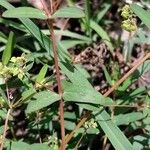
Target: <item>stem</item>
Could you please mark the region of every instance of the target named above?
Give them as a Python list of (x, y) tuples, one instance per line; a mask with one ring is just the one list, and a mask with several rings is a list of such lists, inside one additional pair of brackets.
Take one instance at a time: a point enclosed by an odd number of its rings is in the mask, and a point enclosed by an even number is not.
[(6, 78), (5, 80), (6, 90), (7, 98), (9, 106), (10, 106), (10, 101), (9, 90)]
[(3, 149), (5, 142), (7, 129), (9, 117), (11, 110), (12, 107), (11, 106), (10, 98), (9, 93), (9, 88), (8, 87), (7, 80), (5, 80), (6, 88), (7, 99), (9, 104), (9, 108), (6, 116), (4, 127), (2, 138), (2, 141), (0, 145), (0, 150), (4, 150)]
[(53, 20), (51, 18), (52, 13), (54, 13), (52, 7), (52, 1), (50, 1), (50, 5), (52, 10), (51, 11), (50, 13), (46, 5), (45, 1), (41, 0), (41, 2), (45, 11), (45, 12), (48, 17), (47, 22), (49, 27), (50, 33), (50, 37), (52, 44), (53, 51), (54, 55), (54, 59), (56, 72), (56, 78), (58, 86), (58, 92), (60, 96), (60, 107), (59, 105), (60, 112), (60, 116), (61, 132), (61, 139), (62, 141), (61, 146), (61, 150), (65, 150), (65, 135), (64, 120), (64, 113), (63, 102), (62, 95), (63, 91), (62, 93), (62, 88), (60, 76), (60, 72), (58, 60), (58, 55), (55, 39), (53, 24)]
[(74, 134), (76, 130), (82, 126), (87, 119), (91, 114), (93, 112), (88, 111), (85, 115), (83, 115), (81, 119), (74, 129), (67, 137), (65, 141), (65, 145), (66, 144), (70, 141)]
[(11, 110), (12, 109), (9, 109), (6, 116), (4, 128), (3, 132), (2, 141), (0, 146), (0, 150), (3, 150), (4, 144), (5, 142), (7, 129), (9, 117)]
[(106, 135), (105, 136), (103, 142), (102, 150), (105, 150), (107, 142), (107, 138), (108, 139)]
[(147, 54), (147, 55), (140, 60), (139, 61), (134, 67), (130, 70), (118, 81), (112, 86), (113, 87), (109, 89), (104, 95), (104, 96), (108, 96), (109, 95), (123, 82), (134, 72), (137, 68), (149, 58), (150, 58), (150, 53)]
[(54, 54), (54, 58), (56, 71), (56, 78), (58, 86), (58, 92), (60, 96), (60, 107), (59, 105), (60, 109), (60, 114), (61, 130), (61, 136), (62, 142), (61, 149), (64, 150), (65, 150), (65, 135), (64, 120), (64, 110), (63, 105), (62, 92), (62, 88), (60, 76), (60, 71), (58, 61), (58, 57), (57, 48), (55, 43), (55, 39), (54, 32), (53, 24), (52, 20), (48, 19), (48, 24), (50, 28), (51, 37), (53, 50)]
[(75, 147), (75, 150), (78, 150), (79, 145), (81, 142), (85, 134), (85, 132), (83, 132), (82, 135), (77, 143)]
[[(142, 63), (145, 63), (143, 62), (150, 58), (150, 53), (147, 54), (147, 55), (140, 60), (139, 61), (134, 67), (130, 70), (118, 81), (113, 85), (113, 87), (108, 90), (104, 95), (105, 96), (109, 96), (116, 88), (130, 76)], [(65, 141), (66, 144), (70, 141), (74, 134), (76, 130), (82, 126), (87, 119), (87, 118), (93, 113), (89, 111), (84, 115), (83, 115), (81, 120), (80, 121), (76, 126), (72, 132), (68, 135)]]

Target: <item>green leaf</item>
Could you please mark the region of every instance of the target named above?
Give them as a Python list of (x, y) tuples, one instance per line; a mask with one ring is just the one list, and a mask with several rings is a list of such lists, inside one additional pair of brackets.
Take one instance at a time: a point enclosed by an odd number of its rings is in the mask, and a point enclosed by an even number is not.
[(85, 7), (84, 5), (85, 9), (85, 22), (86, 20), (85, 24), (86, 22), (86, 27), (88, 31), (90, 38), (91, 36), (91, 32), (90, 23), (91, 13), (90, 4), (90, 0), (85, 0)]
[(150, 71), (150, 60), (146, 60), (143, 64), (140, 65), (140, 67), (138, 67), (139, 75), (141, 75), (149, 71)]
[(75, 112), (70, 112), (66, 111), (68, 112), (64, 112), (64, 118), (70, 120), (76, 120), (76, 116)]
[(91, 134), (95, 135), (99, 133), (99, 129), (95, 128), (88, 128), (86, 132), (87, 134)]
[(65, 120), (64, 127), (65, 125), (65, 129), (69, 130), (73, 130), (76, 124), (75, 123), (71, 121)]
[(15, 36), (13, 32), (10, 32), (9, 35), (8, 42), (7, 42), (5, 50), (3, 52), (2, 59), (2, 63), (5, 65), (7, 65), (11, 57), (13, 48), (14, 48), (15, 42)]
[(23, 25), (18, 22), (10, 20), (6, 19), (8, 18), (3, 19), (5, 18), (0, 18), (0, 23), (10, 26), (14, 28), (23, 32), (26, 32), (27, 31)]
[[(3, 110), (1, 107), (0, 114), (0, 120), (3, 119), (5, 119), (7, 116), (7, 110)], [(9, 120), (13, 121), (13, 118), (10, 114), (9, 116)]]
[(30, 19), (24, 18), (19, 19), (21, 20), (21, 21), (28, 30), (39, 42), (44, 49), (46, 49), (47, 52), (52, 56), (53, 56), (52, 47), (51, 42), (48, 37), (43, 34), (42, 33), (38, 27), (38, 26), (33, 23)]
[(103, 109), (101, 109), (98, 113), (94, 113), (96, 118), (97, 119), (99, 124), (112, 144), (114, 146), (115, 150), (134, 150), (133, 146), (131, 144), (125, 136), (123, 132), (121, 132), (119, 128), (113, 123), (110, 117), (107, 112)]
[(130, 85), (135, 82), (138, 78), (139, 77), (139, 73), (136, 71), (124, 81), (122, 85), (118, 87), (118, 90), (121, 91), (125, 91), (129, 86)]
[(110, 101), (106, 101), (104, 97), (92, 87), (92, 86), (86, 78), (83, 73), (83, 72), (79, 66), (76, 66), (76, 68), (72, 68), (74, 67), (67, 65), (69, 64), (64, 64), (60, 63), (62, 64), (60, 65), (63, 72), (64, 73), (65, 73), (71, 82), (63, 81), (63, 88), (64, 90), (63, 97), (65, 101), (70, 101), (84, 103), (88, 103), (97, 104), (106, 105), (107, 102), (110, 103)]
[(93, 88), (89, 81), (86, 79), (84, 75), (81, 71), (81, 69), (77, 69), (80, 67), (78, 65), (74, 67), (68, 63), (66, 63), (60, 62), (61, 71), (67, 76), (72, 83), (79, 86), (83, 86), (84, 84), (84, 86), (89, 88)]
[(36, 79), (37, 84), (38, 83), (42, 83), (46, 74), (48, 69), (48, 65), (46, 64), (45, 64), (40, 71)]
[(31, 88), (27, 90), (22, 93), (22, 101), (25, 101), (32, 97), (36, 92), (37, 91), (33, 88)]
[(138, 78), (148, 71), (150, 70), (150, 60), (146, 60), (143, 64), (140, 65), (136, 71), (123, 82), (122, 86), (119, 86), (118, 90), (121, 91), (123, 91), (127, 89), (129, 85), (130, 85), (135, 82)]
[(93, 112), (98, 111), (99, 110), (99, 106), (97, 104), (96, 106), (92, 104), (83, 104), (85, 103), (81, 104), (83, 103), (78, 103), (77, 105), (82, 108), (88, 110), (92, 111)]
[(65, 7), (57, 10), (52, 16), (52, 18), (56, 18), (54, 17), (61, 18), (81, 18), (85, 16), (84, 12), (80, 9), (76, 7), (72, 7), (74, 6), (70, 7)]
[(132, 10), (142, 21), (150, 30), (150, 12), (146, 11), (141, 7), (135, 4), (131, 4), (130, 6)]
[(136, 135), (132, 137), (133, 139), (132, 138), (133, 142), (133, 146), (134, 146), (136, 150), (146, 150), (150, 143), (150, 141), (148, 139), (150, 138), (149, 134), (139, 134), (141, 135)]
[(134, 97), (135, 98), (140, 95), (146, 91), (146, 88), (144, 86), (140, 86), (142, 87), (137, 88), (129, 94), (131, 98), (132, 97), (133, 98)]
[(100, 25), (95, 22), (96, 21), (91, 20), (90, 23), (90, 27), (104, 40), (104, 44), (105, 42), (106, 44), (112, 52), (113, 48), (113, 47), (110, 39), (106, 31), (104, 31), (104, 30)]
[(42, 144), (33, 144), (30, 146), (30, 150), (52, 150), (48, 145)]
[(58, 35), (67, 36), (68, 37), (77, 39), (82, 40), (86, 42), (91, 42), (91, 39), (86, 36), (73, 32), (72, 32), (68, 30), (55, 30), (55, 34)]
[(97, 19), (96, 19), (98, 23), (100, 20), (101, 22), (101, 20), (107, 12), (109, 9), (111, 5), (112, 4), (104, 3), (103, 7), (102, 5), (103, 9), (102, 7), (101, 11), (99, 11), (99, 13), (97, 15)]
[(112, 101), (110, 100), (105, 100), (105, 98), (98, 92), (92, 88), (84, 86), (83, 84), (83, 86), (76, 84), (71, 84), (73, 83), (63, 81), (63, 87), (64, 91), (63, 98), (65, 101), (70, 101), (75, 102), (86, 103), (97, 104), (104, 105), (108, 105), (112, 104)]
[(44, 12), (38, 9), (30, 7), (17, 7), (19, 8), (14, 8), (6, 10), (2, 15), (3, 17), (12, 18), (31, 18), (42, 19), (46, 20), (47, 18), (47, 17), (44, 13)]
[(103, 99), (101, 95), (97, 93), (94, 89), (90, 88), (87, 87), (83, 85), (83, 86), (78, 85), (74, 85), (71, 83), (67, 82), (63, 82), (63, 87), (64, 91), (63, 98), (65, 101), (71, 101), (76, 102), (87, 103), (100, 104), (102, 103), (102, 99)]
[(7, 3), (9, 2), (5, 0), (1, 0), (0, 3), (0, 5), (7, 9), (13, 8), (13, 6), (9, 3)]
[(17, 142), (12, 142), (11, 146), (11, 150), (30, 150), (30, 145), (24, 142), (19, 141)]
[(110, 86), (111, 85), (112, 87), (112, 82), (110, 74), (108, 72), (106, 67), (104, 66), (102, 67), (104, 72), (105, 76), (106, 79)]
[(0, 86), (0, 94), (5, 101), (7, 102), (8, 101), (7, 97), (5, 93), (5, 89), (4, 91)]
[(34, 144), (30, 145), (24, 142), (19, 141), (17, 142), (12, 142), (11, 146), (11, 150), (52, 150), (48, 145), (44, 144)]
[(79, 40), (62, 40), (61, 43), (66, 49), (68, 49), (80, 44), (80, 45), (83, 44), (88, 43), (90, 42)]
[[(145, 115), (141, 112), (133, 112), (131, 113), (125, 114), (121, 114), (116, 116), (113, 118), (113, 122), (117, 125), (127, 125), (132, 122), (136, 122), (135, 121), (143, 119), (146, 115)], [(125, 119), (122, 119), (123, 118)]]
[(27, 105), (26, 113), (30, 113), (41, 109), (48, 106), (53, 103), (59, 100), (60, 98), (61, 97), (57, 94), (53, 92), (49, 91), (44, 91), (40, 92), (34, 95), (33, 99), (29, 102), (28, 107)]
[(89, 73), (88, 74), (87, 69), (86, 71), (82, 64), (77, 64), (75, 65), (78, 71), (82, 74), (83, 74), (83, 76), (87, 79), (89, 79), (91, 77)]

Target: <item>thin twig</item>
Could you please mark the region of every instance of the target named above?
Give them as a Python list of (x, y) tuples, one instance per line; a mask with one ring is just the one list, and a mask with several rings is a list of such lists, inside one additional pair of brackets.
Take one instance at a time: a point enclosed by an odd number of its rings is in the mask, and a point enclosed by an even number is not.
[(46, 4), (45, 0), (40, 0), (41, 3), (43, 7), (45, 12), (49, 19), (51, 17), (51, 13), (50, 13)]
[(123, 82), (134, 72), (137, 68), (149, 58), (150, 58), (150, 53), (147, 54), (147, 55), (140, 60), (139, 61), (134, 67), (130, 70), (118, 81), (112, 86), (113, 87), (109, 89), (104, 95), (104, 96), (108, 96), (109, 95)]
[(5, 142), (7, 129), (9, 117), (11, 110), (12, 109), (9, 109), (6, 116), (4, 128), (3, 132), (2, 141), (0, 145), (0, 150), (4, 150), (3, 149)]
[(10, 99), (9, 90), (6, 78), (5, 81), (6, 91), (8, 103), (10, 106)]
[(148, 105), (144, 105), (140, 106), (136, 105), (119, 105), (115, 104), (117, 105), (113, 104), (111, 105), (105, 105), (102, 107), (120, 107), (124, 108), (122, 107), (127, 108), (149, 108), (150, 106)]
[(79, 145), (81, 142), (85, 134), (85, 132), (83, 132), (82, 135), (77, 143), (75, 147), (75, 150), (78, 150)]
[(92, 113), (88, 111), (84, 116), (82, 116), (81, 120), (79, 122), (71, 133), (66, 137), (65, 144), (66, 144), (70, 141), (74, 134), (76, 130), (82, 126), (87, 119), (91, 114)]
[(105, 149), (107, 142), (108, 137), (105, 135), (103, 142), (102, 150), (106, 150)]
[(52, 0), (48, 0), (50, 1), (50, 12), (52, 15), (54, 11), (53, 8), (53, 1)]
[(7, 80), (5, 80), (6, 89), (7, 99), (9, 104), (9, 108), (6, 116), (4, 128), (3, 132), (2, 141), (0, 145), (0, 150), (4, 150), (3, 149), (5, 142), (7, 129), (9, 117), (11, 110), (11, 104), (10, 99), (9, 90), (7, 82)]
[[(116, 88), (130, 76), (142, 63), (145, 63), (143, 62), (150, 58), (150, 53), (147, 54), (147, 55), (140, 60), (139, 61), (134, 67), (130, 70), (117, 82), (116, 83), (116, 84), (105, 93), (104, 96), (109, 96)], [(66, 144), (70, 141), (74, 134), (76, 130), (82, 126), (87, 119), (87, 118), (93, 113), (89, 111), (84, 115), (83, 114), (82, 118), (71, 133), (68, 135), (65, 141)]]

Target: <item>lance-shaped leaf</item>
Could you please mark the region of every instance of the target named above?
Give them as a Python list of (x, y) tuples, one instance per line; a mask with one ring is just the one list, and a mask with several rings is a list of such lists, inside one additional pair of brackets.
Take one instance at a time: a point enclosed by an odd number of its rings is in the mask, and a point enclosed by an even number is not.
[[(145, 114), (141, 112), (131, 112), (133, 113), (121, 114), (118, 115), (113, 118), (113, 122), (118, 125), (127, 125), (132, 122), (136, 122), (135, 121), (143, 119), (145, 117), (146, 117), (147, 114), (145, 112)], [(122, 119), (123, 118), (125, 119)]]
[(61, 97), (57, 94), (53, 92), (49, 91), (44, 91), (40, 92), (34, 95), (34, 96), (30, 102), (29, 103), (26, 110), (26, 113), (30, 113), (41, 109), (48, 106), (53, 103), (59, 100), (60, 98)]
[(13, 48), (14, 48), (15, 42), (15, 36), (13, 32), (11, 32), (10, 31), (9, 36), (6, 46), (5, 50), (3, 52), (2, 59), (2, 63), (5, 65), (7, 65), (11, 57)]
[(65, 101), (69, 101), (83, 103), (99, 104), (102, 105), (111, 105), (113, 103), (111, 99), (107, 99), (107, 100), (98, 92), (92, 88), (88, 87), (83, 85), (83, 86), (77, 84), (73, 84), (69, 82), (63, 81), (63, 85), (64, 91), (63, 98)]
[(94, 113), (96, 118), (98, 121), (98, 122), (102, 129), (105, 133), (108, 138), (111, 142), (115, 149), (116, 150), (134, 150), (134, 149), (130, 142), (129, 141), (117, 126), (112, 122), (111, 118), (107, 112), (103, 109), (101, 109), (103, 108), (99, 109), (98, 113)]
[(4, 12), (2, 16), (4, 17), (13, 18), (31, 18), (42, 19), (46, 20), (47, 18), (47, 17), (44, 13), (44, 12), (38, 9), (30, 7), (17, 7), (19, 8), (15, 8), (9, 9)]
[(131, 8), (133, 11), (142, 21), (149, 29), (150, 27), (150, 12), (146, 11), (141, 7), (135, 4), (131, 4), (131, 6), (130, 4)]
[(21, 150), (19, 149), (24, 150), (30, 150), (30, 145), (24, 142), (20, 141), (16, 142), (12, 142), (11, 145), (11, 150)]
[(58, 10), (52, 15), (52, 18), (81, 18), (85, 16), (84, 12), (80, 9), (76, 7), (72, 7), (74, 6), (70, 7), (65, 7)]
[(63, 81), (63, 90), (64, 88), (63, 99), (66, 101), (70, 101), (84, 103), (98, 104), (103, 105), (108, 105), (112, 104), (112, 101), (110, 100), (106, 100), (100, 93), (95, 90), (89, 82), (81, 71), (77, 65), (76, 68), (75, 68), (68, 64), (61, 63), (61, 65), (60, 65), (63, 72), (69, 79), (72, 82), (69, 82)]
[(44, 78), (48, 69), (48, 65), (46, 64), (45, 64), (40, 71), (36, 79), (37, 84), (38, 83), (42, 83), (44, 80)]
[(112, 52), (113, 49), (113, 46), (111, 42), (111, 40), (109, 36), (105, 30), (96, 22), (92, 20), (90, 22), (90, 27), (104, 40), (104, 44), (105, 42), (106, 44)]

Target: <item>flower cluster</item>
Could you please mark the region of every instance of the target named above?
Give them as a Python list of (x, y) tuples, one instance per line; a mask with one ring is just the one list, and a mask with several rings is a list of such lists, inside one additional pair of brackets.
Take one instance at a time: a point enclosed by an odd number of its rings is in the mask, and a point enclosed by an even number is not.
[(53, 133), (53, 135), (49, 137), (48, 138), (50, 142), (49, 141), (49, 146), (54, 150), (58, 150), (59, 147), (58, 140), (56, 133)]
[(97, 124), (93, 118), (91, 119), (90, 120), (85, 122), (84, 126), (86, 129), (91, 128), (97, 128)]
[(12, 76), (16, 76), (21, 80), (23, 79), (24, 75), (24, 67), (26, 63), (26, 59), (24, 54), (20, 57), (12, 57), (8, 66), (2, 64), (4, 63), (0, 62), (0, 74), (2, 78), (7, 79), (11, 78)]
[(121, 25), (123, 29), (124, 29), (130, 32), (135, 31), (137, 30), (136, 19), (133, 12), (130, 7), (129, 5), (125, 5), (122, 9), (121, 15), (123, 18), (122, 25)]

